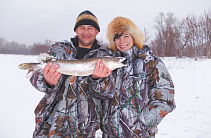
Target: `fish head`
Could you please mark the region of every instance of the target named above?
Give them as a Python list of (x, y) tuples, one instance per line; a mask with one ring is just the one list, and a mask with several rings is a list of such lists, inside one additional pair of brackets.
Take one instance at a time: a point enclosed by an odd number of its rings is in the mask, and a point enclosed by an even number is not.
[(102, 58), (102, 61), (105, 65), (106, 66), (111, 70), (116, 70), (114, 69), (120, 68), (128, 65), (121, 63), (122, 62), (127, 58), (121, 57), (104, 57), (106, 58)]
[(126, 58), (124, 57), (114, 57), (119, 60), (119, 64), (120, 63), (124, 61), (125, 61)]

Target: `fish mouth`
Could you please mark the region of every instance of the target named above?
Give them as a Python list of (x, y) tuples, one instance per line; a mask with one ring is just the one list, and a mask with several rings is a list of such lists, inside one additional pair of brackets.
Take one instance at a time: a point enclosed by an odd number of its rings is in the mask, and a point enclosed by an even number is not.
[(115, 57), (119, 59), (119, 63), (120, 63), (126, 60), (126, 58), (124, 57)]

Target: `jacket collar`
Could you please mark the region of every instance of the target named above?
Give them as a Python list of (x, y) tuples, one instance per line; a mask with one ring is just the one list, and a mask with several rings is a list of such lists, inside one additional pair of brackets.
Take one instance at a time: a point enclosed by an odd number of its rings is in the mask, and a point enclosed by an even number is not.
[(132, 57), (137, 57), (138, 56), (138, 52), (139, 50), (137, 46), (135, 44), (132, 48), (124, 52), (122, 52), (118, 50), (117, 51), (117, 56), (119, 56), (123, 57), (123, 56), (127, 58)]
[[(101, 47), (98, 43), (98, 42), (95, 38), (95, 40), (91, 48), (89, 53), (83, 57), (86, 58), (84, 59), (88, 58), (98, 51)], [(78, 37), (77, 36), (73, 38), (71, 38), (71, 42), (76, 52), (75, 55), (76, 57), (78, 50)]]

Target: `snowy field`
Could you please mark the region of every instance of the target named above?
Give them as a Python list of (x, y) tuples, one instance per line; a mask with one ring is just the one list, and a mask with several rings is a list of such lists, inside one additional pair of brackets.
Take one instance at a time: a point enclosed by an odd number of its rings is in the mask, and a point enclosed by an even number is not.
[[(175, 98), (177, 107), (174, 111), (166, 116), (163, 121), (159, 124), (158, 129), (159, 129), (156, 138), (211, 138), (211, 132), (209, 127), (211, 127), (211, 59), (201, 59), (196, 61), (188, 58), (184, 59), (168, 58), (164, 58), (163, 60), (168, 68), (173, 80), (175, 87)], [(34, 110), (36, 106), (44, 94), (34, 89), (29, 82), (29, 79), (25, 78), (27, 71), (20, 70), (18, 67), (19, 64), (25, 62), (37, 62), (37, 56), (9, 55), (0, 55), (1, 70), (0, 73), (1, 78), (0, 81), (0, 112), (1, 110), (0, 119), (0, 138), (31, 138), (33, 133), (35, 124), (34, 117)], [(96, 136), (99, 138), (101, 136)]]

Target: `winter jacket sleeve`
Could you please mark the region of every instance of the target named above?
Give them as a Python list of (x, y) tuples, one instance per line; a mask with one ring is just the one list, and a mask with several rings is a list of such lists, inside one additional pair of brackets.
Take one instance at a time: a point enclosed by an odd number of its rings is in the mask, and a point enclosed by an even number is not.
[[(44, 92), (49, 93), (54, 92), (60, 89), (61, 83), (64, 82), (65, 75), (62, 75), (59, 80), (57, 84), (57, 85), (50, 87), (47, 83), (43, 75), (43, 72), (41, 70), (37, 70), (32, 76), (30, 79), (30, 81), (33, 87), (34, 87), (38, 90), (42, 92)], [(58, 59), (67, 59), (71, 57), (71, 54), (66, 54), (70, 51), (68, 47), (69, 43), (65, 42), (58, 42), (54, 44), (53, 44), (50, 49), (48, 53), (51, 55), (55, 56)]]
[(149, 74), (149, 78), (148, 82), (149, 88), (148, 94), (150, 101), (149, 101), (147, 106), (142, 110), (142, 113), (144, 118), (143, 122), (149, 129), (157, 126), (168, 113), (172, 112), (175, 108), (176, 107), (174, 99), (174, 85), (172, 81), (171, 77), (164, 64), (159, 58), (157, 64), (152, 70)]
[(32, 76), (30, 79), (30, 81), (33, 87), (37, 89), (39, 91), (49, 93), (57, 91), (60, 87), (62, 82), (64, 81), (64, 75), (61, 76), (58, 82), (55, 86), (50, 87), (45, 80), (45, 78), (43, 76), (43, 72), (41, 70), (37, 70)]
[(114, 95), (112, 89), (113, 91), (114, 83), (114, 79), (112, 75), (112, 74), (108, 77), (95, 80), (91, 77), (89, 79), (90, 92), (91, 92), (93, 96), (99, 99), (106, 99), (113, 98)]
[[(106, 99), (113, 98), (114, 94), (113, 90), (115, 81), (112, 72), (109, 77), (97, 79), (93, 79), (91, 75), (88, 80), (89, 82), (90, 93), (96, 98), (101, 99)], [(102, 49), (98, 51), (94, 56), (96, 57), (111, 56), (111, 53), (108, 53), (111, 51), (103, 50)]]

